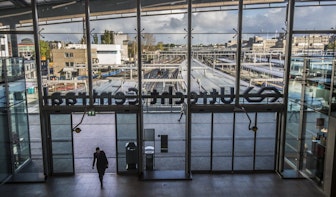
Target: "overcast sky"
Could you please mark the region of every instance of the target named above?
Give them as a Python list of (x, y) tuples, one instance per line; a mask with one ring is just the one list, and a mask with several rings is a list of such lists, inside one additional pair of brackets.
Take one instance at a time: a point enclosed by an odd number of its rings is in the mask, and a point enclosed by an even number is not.
[[(192, 18), (193, 38), (192, 40), (193, 44), (209, 44), (224, 43), (232, 39), (236, 32), (232, 29), (237, 29), (237, 25), (238, 15), (237, 11), (208, 12), (195, 13)], [(274, 8), (272, 9), (261, 9), (245, 10), (243, 18), (243, 40), (251, 36), (256, 35), (267, 37), (274, 37), (277, 33), (284, 32), (283, 28), (286, 28), (285, 21), (286, 8)], [(187, 15), (183, 14), (176, 14), (174, 15), (143, 16), (141, 22), (144, 33), (150, 33), (154, 34), (157, 42), (184, 44), (187, 42), (186, 36), (187, 22)], [(318, 6), (320, 7), (300, 7), (295, 10), (295, 29), (304, 30), (315, 30), (330, 29), (336, 26), (336, 7)], [(78, 42), (82, 36), (83, 26), (81, 22), (68, 24), (43, 26), (42, 34), (45, 40), (58, 40)], [(106, 30), (127, 33), (130, 35), (130, 39), (134, 39), (136, 34), (136, 18), (128, 18), (99, 21), (95, 21), (91, 22), (92, 33), (102, 33)]]

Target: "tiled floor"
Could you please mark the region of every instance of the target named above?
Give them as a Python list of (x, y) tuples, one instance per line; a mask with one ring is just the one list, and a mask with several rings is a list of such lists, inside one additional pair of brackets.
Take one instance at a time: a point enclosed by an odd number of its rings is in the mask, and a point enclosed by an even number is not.
[(81, 173), (73, 176), (65, 177), (49, 177), (46, 183), (14, 184), (10, 184), (0, 185), (0, 194), (4, 197), (18, 197), (22, 196), (27, 197), (93, 197), (97, 196), (140, 197), (202, 197), (222, 196), (233, 197), (278, 197), (320, 197), (324, 196), (317, 187), (309, 181), (304, 179), (294, 179), (296, 180), (281, 179), (277, 174), (223, 174), (219, 175), (199, 174), (194, 174), (192, 180), (182, 181), (141, 181), (135, 176), (125, 176), (113, 174), (106, 174), (104, 178), (104, 188), (100, 187), (97, 173)]

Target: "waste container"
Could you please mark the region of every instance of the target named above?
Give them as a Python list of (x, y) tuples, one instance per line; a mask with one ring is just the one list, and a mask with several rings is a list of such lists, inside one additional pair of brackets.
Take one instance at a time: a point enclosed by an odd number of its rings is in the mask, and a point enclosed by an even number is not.
[(154, 147), (152, 146), (146, 146), (145, 149), (146, 165), (146, 170), (153, 170), (154, 168)]
[(125, 144), (126, 152), (126, 169), (129, 170), (136, 169), (137, 167), (137, 159), (138, 161), (137, 154), (137, 144), (134, 142), (129, 142)]

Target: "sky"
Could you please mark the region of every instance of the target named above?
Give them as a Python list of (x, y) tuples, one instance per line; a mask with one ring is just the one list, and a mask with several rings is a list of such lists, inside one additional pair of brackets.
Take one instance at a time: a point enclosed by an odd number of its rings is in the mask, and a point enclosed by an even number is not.
[[(238, 11), (217, 11), (215, 12), (204, 12), (194, 13), (192, 19), (192, 44), (223, 44), (234, 38), (236, 33), (234, 29), (237, 29)], [(286, 12), (286, 8), (274, 8), (270, 9), (256, 9), (244, 10), (243, 15), (243, 39), (256, 35), (271, 38), (282, 32), (286, 29), (285, 18)], [(181, 44), (186, 44), (187, 40), (186, 36), (187, 22), (187, 14), (175, 14), (173, 15), (143, 16), (141, 21), (143, 33), (150, 33), (154, 34), (157, 42)], [(295, 11), (295, 19), (294, 28), (298, 30), (319, 30), (336, 28), (336, 6), (331, 7), (323, 6), (316, 6), (314, 7), (298, 7)], [(45, 40), (61, 40), (65, 41), (78, 42), (82, 36), (83, 25), (80, 21), (76, 23), (68, 23), (60, 25), (54, 25), (40, 26), (45, 29), (41, 32)], [(125, 33), (129, 34), (131, 40), (136, 38), (136, 17), (131, 18), (127, 18), (107, 20), (92, 21), (90, 25), (93, 33), (101, 34), (106, 30)]]

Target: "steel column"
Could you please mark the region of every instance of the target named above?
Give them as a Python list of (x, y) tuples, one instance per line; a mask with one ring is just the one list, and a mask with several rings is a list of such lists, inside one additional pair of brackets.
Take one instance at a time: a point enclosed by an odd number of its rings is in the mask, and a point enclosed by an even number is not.
[(237, 41), (236, 66), (236, 86), (235, 101), (235, 105), (238, 106), (239, 104), (240, 83), (241, 59), (241, 51), (242, 43), (241, 45), (242, 39), (242, 26), (243, 8), (243, 0), (239, 0), (238, 15), (238, 24)]
[(87, 0), (85, 2), (85, 18), (86, 36), (87, 52), (87, 56), (88, 74), (89, 94), (89, 103), (90, 107), (93, 107), (94, 100), (93, 99), (93, 83), (92, 66), (92, 62), (91, 47), (91, 43), (90, 20), (90, 2), (91, 1)]
[(185, 134), (186, 141), (185, 156), (186, 160), (185, 167), (185, 171), (187, 176), (190, 176), (191, 170), (191, 113), (190, 106), (191, 106), (190, 102), (191, 82), (190, 75), (191, 77), (191, 62), (192, 64), (191, 56), (192, 46), (191, 42), (192, 36), (192, 0), (188, 0), (188, 11), (187, 9), (188, 15), (188, 19), (187, 38), (188, 38), (187, 45), (187, 96), (187, 111), (186, 115)]
[(44, 174), (46, 175), (50, 175), (51, 171), (50, 165), (51, 159), (51, 151), (48, 145), (48, 138), (51, 138), (50, 137), (47, 133), (49, 129), (48, 128), (47, 124), (48, 120), (48, 118), (42, 110), (43, 108), (43, 88), (42, 81), (41, 60), (39, 42), (40, 42), (39, 31), (38, 19), (37, 4), (37, 0), (32, 0), (31, 4), (32, 6), (32, 13), (33, 25), (34, 35), (35, 55), (37, 80), (38, 90), (39, 114), (40, 120), (41, 138), (42, 150), (43, 158)]
[(143, 161), (142, 155), (143, 137), (143, 106), (141, 101), (142, 95), (142, 52), (141, 45), (142, 42), (141, 37), (142, 39), (141, 30), (141, 0), (137, 0), (137, 40), (138, 44), (137, 49), (138, 57), (137, 61), (138, 65), (138, 82), (139, 90), (138, 95), (139, 105), (139, 109), (137, 113), (137, 130), (138, 150), (138, 172), (142, 174), (143, 169), (142, 165)]
[(285, 70), (284, 77), (284, 86), (283, 93), (284, 113), (282, 113), (283, 117), (281, 119), (281, 125), (282, 130), (280, 136), (280, 147), (279, 157), (278, 155), (279, 161), (279, 167), (278, 171), (283, 171), (284, 165), (285, 148), (286, 138), (287, 113), (288, 100), (289, 84), (288, 86), (289, 81), (290, 71), (291, 60), (292, 50), (292, 39), (293, 33), (292, 35), (293, 30), (294, 14), (295, 0), (290, 0), (288, 1), (287, 10), (287, 19), (286, 23), (287, 27), (286, 38), (285, 59), (284, 66)]

